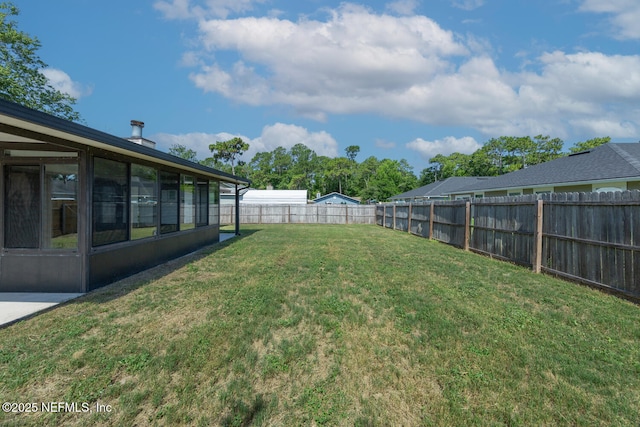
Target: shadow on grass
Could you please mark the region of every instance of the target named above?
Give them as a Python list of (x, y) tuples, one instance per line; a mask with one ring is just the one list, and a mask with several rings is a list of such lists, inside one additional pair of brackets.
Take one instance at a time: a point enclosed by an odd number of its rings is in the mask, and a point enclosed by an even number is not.
[[(134, 274), (89, 292), (81, 297), (67, 302), (66, 304), (83, 303), (87, 302), (100, 304), (108, 302), (126, 295), (131, 292), (147, 284), (182, 268), (190, 263), (195, 262), (229, 246), (241, 239), (245, 238), (261, 230), (259, 229), (246, 229), (242, 228), (240, 235), (236, 235), (223, 241), (202, 248), (198, 250)], [(221, 230), (221, 234), (228, 234), (232, 232), (227, 230)]]

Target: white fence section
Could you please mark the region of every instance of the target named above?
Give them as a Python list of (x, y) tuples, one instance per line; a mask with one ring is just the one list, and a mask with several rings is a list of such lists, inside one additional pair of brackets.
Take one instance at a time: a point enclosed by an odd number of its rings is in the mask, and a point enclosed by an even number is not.
[[(240, 224), (290, 224), (294, 223), (309, 224), (375, 224), (376, 212), (374, 205), (336, 205), (318, 204), (296, 205), (240, 204)], [(235, 205), (220, 205), (220, 221), (221, 225), (235, 224)]]

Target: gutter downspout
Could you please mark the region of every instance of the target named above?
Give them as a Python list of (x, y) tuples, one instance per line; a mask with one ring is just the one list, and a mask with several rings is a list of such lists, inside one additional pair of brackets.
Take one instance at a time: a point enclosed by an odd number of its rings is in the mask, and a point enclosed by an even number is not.
[(249, 188), (250, 186), (239, 188), (237, 183), (236, 185), (235, 183), (235, 235), (238, 236), (240, 235), (240, 205), (239, 192), (242, 190)]

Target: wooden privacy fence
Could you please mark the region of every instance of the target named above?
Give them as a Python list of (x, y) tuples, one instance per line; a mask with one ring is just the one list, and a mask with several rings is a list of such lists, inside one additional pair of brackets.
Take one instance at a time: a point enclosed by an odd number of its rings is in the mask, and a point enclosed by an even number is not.
[(377, 205), (376, 210), (376, 223), (384, 227), (409, 232), (416, 235), (437, 240), (469, 250), (531, 267), (534, 271), (549, 273), (588, 284), (613, 290), (635, 298), (640, 298), (640, 191), (612, 193), (563, 193), (512, 197), (476, 199), (472, 201), (439, 201), (426, 204), (392, 205)]
[[(340, 205), (318, 204), (277, 205), (271, 204), (240, 204), (240, 224), (288, 224), (293, 223), (316, 224), (375, 224), (375, 205)], [(235, 224), (235, 205), (220, 205), (220, 224)]]

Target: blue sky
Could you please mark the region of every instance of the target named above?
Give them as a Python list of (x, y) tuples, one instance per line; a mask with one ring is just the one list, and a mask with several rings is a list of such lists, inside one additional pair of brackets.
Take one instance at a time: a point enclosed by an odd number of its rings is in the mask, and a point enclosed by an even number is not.
[(249, 161), (256, 152), (303, 143), (322, 155), (343, 156), (348, 145), (360, 145), (359, 162), (368, 157), (407, 159), (417, 175), (435, 154), (471, 153), (492, 137), (544, 134), (563, 139), (566, 147), (593, 137), (609, 136), (618, 143), (640, 140), (640, 4), (637, 0), (416, 0), (349, 2), (322, 0), (293, 1), (287, 0), (17, 0), (19, 28), (38, 38), (43, 45), (38, 55), (50, 66), (45, 71), (52, 84), (78, 98), (77, 108), (88, 126), (119, 136), (129, 136), (131, 119), (145, 121), (144, 137), (157, 141), (159, 149), (166, 151), (171, 144), (180, 143), (196, 150), (200, 158), (208, 157), (208, 144), (238, 135), (252, 145), (244, 158)]

